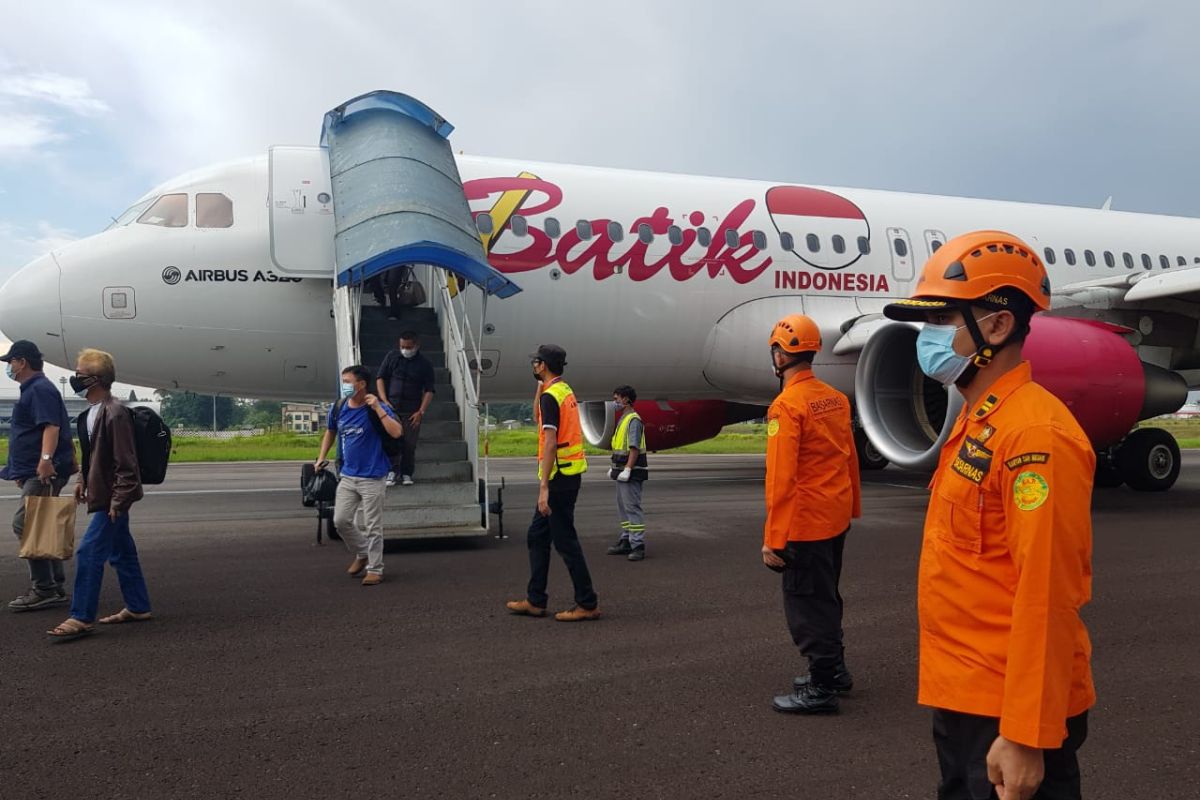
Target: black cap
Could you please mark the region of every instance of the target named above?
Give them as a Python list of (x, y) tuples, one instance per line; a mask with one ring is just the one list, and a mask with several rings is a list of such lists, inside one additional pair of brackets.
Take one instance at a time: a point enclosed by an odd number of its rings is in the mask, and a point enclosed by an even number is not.
[(26, 340), (18, 340), (13, 342), (8, 352), (4, 355), (0, 357), (0, 361), (9, 362), (16, 357), (27, 361), (44, 358), (36, 345), (30, 341)]
[(552, 344), (544, 344), (538, 346), (536, 353), (530, 355), (530, 359), (538, 359), (544, 362), (550, 370), (556, 373), (561, 373), (566, 364), (566, 352), (562, 347)]

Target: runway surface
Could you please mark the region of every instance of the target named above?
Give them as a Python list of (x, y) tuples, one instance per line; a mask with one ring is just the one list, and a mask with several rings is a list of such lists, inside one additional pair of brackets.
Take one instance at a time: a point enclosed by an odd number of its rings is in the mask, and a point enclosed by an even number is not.
[[(595, 460), (584, 485), (577, 519), (606, 619), (575, 625), (508, 616), (502, 603), (522, 596), (528, 572), (523, 534), (536, 496), (530, 460), (493, 460), (493, 475), (508, 477), (506, 528), (512, 538), (398, 543), (386, 555), (386, 583), (367, 589), (343, 575), (349, 559), (339, 543), (313, 547), (314, 511), (299, 506), (296, 464), (180, 465), (134, 509), (132, 522), (158, 619), (104, 630), (79, 642), (51, 645), (42, 633), (66, 616), (66, 608), (19, 614), (0, 610), (0, 689), (5, 725), (0, 741), (0, 796), (7, 798), (333, 798), (337, 797), (560, 798), (933, 798), (937, 771), (926, 712), (915, 704), (916, 644), (915, 578), (927, 479), (891, 469), (867, 476), (863, 512), (847, 542), (843, 583), (848, 661), (857, 685), (837, 717), (795, 718), (772, 713), (770, 701), (803, 668), (784, 627), (778, 577), (761, 566), (762, 458), (738, 456), (659, 456), (646, 489), (648, 559), (637, 564), (603, 554), (616, 532), (614, 490)], [(1094, 600), (1087, 609), (1099, 701), (1082, 755), (1086, 798), (1195, 798), (1200, 778), (1200, 453), (1190, 452), (1178, 487), (1163, 496), (1102, 489), (1095, 496)], [(0, 556), (0, 587), (6, 600), (24, 590), (27, 575), (11, 538)], [(570, 583), (556, 555), (550, 581), (552, 609), (570, 607)], [(106, 573), (102, 613), (122, 607), (112, 571)], [(7, 521), (16, 504), (12, 487), (0, 487), (0, 517)]]

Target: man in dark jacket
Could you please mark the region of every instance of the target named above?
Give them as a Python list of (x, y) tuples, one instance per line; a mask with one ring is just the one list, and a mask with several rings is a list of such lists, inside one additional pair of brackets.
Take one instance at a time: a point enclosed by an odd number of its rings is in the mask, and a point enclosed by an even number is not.
[(400, 336), (399, 349), (389, 352), (381, 365), (376, 382), (379, 398), (395, 410), (403, 428), (403, 443), (401, 453), (393, 462), (387, 485), (394, 485), (396, 475), (400, 476), (401, 483), (406, 486), (412, 485), (415, 466), (415, 453), (423, 418), (434, 396), (435, 375), (431, 362), (421, 354), (418, 335), (412, 331), (405, 331)]
[(111, 395), (111, 387), (115, 380), (115, 367), (111, 354), (88, 348), (79, 354), (75, 375), (71, 379), (71, 387), (92, 404), (78, 419), (84, 469), (74, 491), (77, 502), (85, 503), (92, 519), (76, 553), (76, 572), (70, 617), (47, 634), (55, 640), (75, 639), (91, 632), (96, 618), (105, 562), (110, 563), (116, 571), (125, 605), (121, 611), (98, 620), (102, 625), (149, 620), (151, 616), (150, 603), (135, 544), (129, 529), (129, 509), (143, 495), (138, 464), (132, 413)]
[[(20, 398), (14, 408), (10, 430), (8, 462), (0, 473), (0, 478), (14, 481), (23, 494), (12, 522), (13, 529), (19, 540), (23, 534), (26, 515), (24, 497), (40, 494), (58, 495), (77, 468), (67, 412), (60, 392), (44, 375), (42, 354), (33, 342), (18, 339), (0, 360), (6, 362), (8, 377), (20, 384)], [(7, 604), (12, 611), (28, 611), (67, 603), (63, 562), (56, 559), (28, 559), (31, 584), (30, 591)]]

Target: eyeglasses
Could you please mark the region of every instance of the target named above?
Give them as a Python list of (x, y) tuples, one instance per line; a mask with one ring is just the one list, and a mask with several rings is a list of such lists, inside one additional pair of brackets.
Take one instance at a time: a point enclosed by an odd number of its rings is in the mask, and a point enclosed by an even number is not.
[(538, 358), (534, 358), (532, 359), (531, 360), (531, 366), (534, 365), (541, 364), (539, 363), (544, 363), (542, 359)]

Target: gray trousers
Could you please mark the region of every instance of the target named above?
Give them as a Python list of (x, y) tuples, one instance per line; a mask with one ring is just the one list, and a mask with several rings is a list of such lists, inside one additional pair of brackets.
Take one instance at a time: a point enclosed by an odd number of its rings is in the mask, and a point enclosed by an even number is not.
[[(65, 581), (63, 561), (55, 559), (27, 559), (32, 589), (42, 596), (63, 593)], [(23, 533), (26, 513), (24, 497), (43, 494), (45, 487), (37, 477), (25, 480), (21, 488), (22, 496), (13, 518), (13, 530), (19, 540)], [(53, 496), (58, 496), (68, 480), (69, 476), (57, 476), (51, 479), (50, 489)]]
[(386, 487), (386, 478), (362, 478), (343, 476), (339, 480), (334, 509), (334, 524), (347, 549), (358, 557), (367, 559), (367, 572), (374, 573), (383, 573), (383, 512)]
[(629, 540), (633, 547), (644, 546), (644, 538), (645, 528), (643, 512), (641, 506), (643, 485), (644, 481), (636, 480), (631, 480), (627, 482), (616, 482), (617, 490), (617, 504), (621, 530), (621, 538)]

